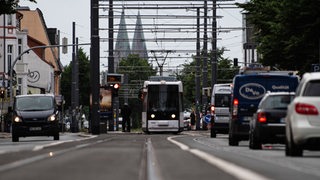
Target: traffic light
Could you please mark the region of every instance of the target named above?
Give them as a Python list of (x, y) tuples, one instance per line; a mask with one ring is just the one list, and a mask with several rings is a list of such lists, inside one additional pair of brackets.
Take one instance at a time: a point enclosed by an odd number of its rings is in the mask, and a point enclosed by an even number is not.
[(0, 98), (3, 98), (1, 99), (5, 98), (5, 91), (6, 90), (2, 89), (0, 91)]
[(119, 83), (115, 83), (114, 85), (113, 83), (113, 95), (117, 97), (118, 95), (118, 91), (120, 87), (120, 84)]
[(235, 67), (239, 66), (238, 65), (238, 58), (234, 58), (233, 61), (234, 68)]

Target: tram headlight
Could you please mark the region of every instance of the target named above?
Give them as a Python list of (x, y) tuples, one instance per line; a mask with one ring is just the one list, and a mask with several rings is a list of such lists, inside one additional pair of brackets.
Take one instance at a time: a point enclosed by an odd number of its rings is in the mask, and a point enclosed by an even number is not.
[(171, 114), (171, 118), (174, 119), (176, 118), (176, 115), (175, 114)]
[(155, 118), (155, 114), (151, 114), (150, 118), (151, 117), (153, 120)]

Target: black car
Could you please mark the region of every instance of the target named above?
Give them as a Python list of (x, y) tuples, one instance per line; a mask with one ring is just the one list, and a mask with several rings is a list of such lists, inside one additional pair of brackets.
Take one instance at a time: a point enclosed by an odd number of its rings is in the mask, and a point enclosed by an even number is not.
[(19, 137), (36, 136), (53, 136), (55, 140), (59, 140), (59, 114), (57, 105), (55, 99), (54, 95), (44, 94), (37, 94), (33, 95), (20, 95), (15, 97), (14, 100), (12, 126), (12, 142), (19, 142)]
[(253, 118), (250, 122), (249, 141), (249, 149), (262, 149), (262, 144), (273, 144), (278, 143), (285, 144), (285, 117), (287, 112), (287, 108), (289, 104), (294, 98), (294, 93), (284, 92), (269, 92), (263, 97), (259, 104), (257, 111), (253, 114)]

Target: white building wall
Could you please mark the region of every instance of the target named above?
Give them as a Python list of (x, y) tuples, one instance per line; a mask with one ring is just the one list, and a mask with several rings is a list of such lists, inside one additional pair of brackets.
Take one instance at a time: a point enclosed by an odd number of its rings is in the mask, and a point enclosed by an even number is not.
[[(45, 90), (47, 94), (48, 93), (53, 93), (54, 89), (54, 82), (53, 78), (54, 74), (54, 70), (52, 66), (45, 62), (41, 59), (31, 50), (23, 55), (21, 57), (15, 64), (14, 69), (17, 75), (17, 83), (13, 88), (19, 90), (21, 94), (36, 93), (40, 93), (40, 88)], [(0, 72), (4, 72), (7, 73), (18, 56), (20, 54), (24, 51), (30, 48), (27, 44), (28, 44), (28, 30), (18, 31), (16, 28), (16, 18), (14, 13), (10, 16), (12, 19), (12, 21), (8, 21), (9, 15), (5, 15), (6, 21), (4, 26), (4, 15), (0, 15), (0, 25), (3, 28), (0, 28)], [(9, 46), (12, 46), (12, 51), (9, 52)], [(4, 44), (7, 45), (5, 49), (6, 53), (4, 53)], [(1, 38), (4, 36), (5, 31), (5, 38)], [(15, 92), (12, 93), (15, 94)]]

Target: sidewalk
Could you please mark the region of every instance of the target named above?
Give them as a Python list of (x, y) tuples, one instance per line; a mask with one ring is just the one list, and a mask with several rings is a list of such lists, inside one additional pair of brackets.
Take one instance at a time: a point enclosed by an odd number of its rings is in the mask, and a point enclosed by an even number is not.
[(11, 133), (4, 132), (0, 132), (0, 138), (11, 138)]

